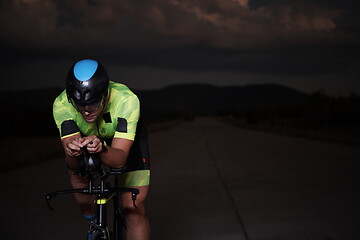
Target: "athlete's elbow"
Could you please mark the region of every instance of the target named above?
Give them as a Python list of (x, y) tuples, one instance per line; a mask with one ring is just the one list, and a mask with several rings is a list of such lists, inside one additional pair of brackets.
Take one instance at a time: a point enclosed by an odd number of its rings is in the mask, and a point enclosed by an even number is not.
[(104, 165), (106, 165), (110, 168), (117, 169), (121, 169), (125, 167), (126, 163), (126, 158), (122, 157), (117, 157), (115, 158), (114, 158), (107, 162), (108, 163)]
[(126, 166), (125, 162), (121, 163), (116, 162), (111, 164), (109, 165), (111, 166), (107, 166), (113, 169), (122, 169)]

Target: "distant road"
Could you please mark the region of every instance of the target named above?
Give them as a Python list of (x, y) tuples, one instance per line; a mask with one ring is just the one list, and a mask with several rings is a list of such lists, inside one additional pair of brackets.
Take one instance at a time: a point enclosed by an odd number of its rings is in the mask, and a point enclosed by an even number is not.
[[(150, 137), (152, 163), (152, 186), (147, 205), (152, 227), (152, 240), (179, 240), (187, 239), (222, 240), (249, 239), (253, 240), (274, 239), (278, 240), (285, 239), (297, 240), (312, 239), (360, 239), (360, 187), (360, 148), (336, 144), (277, 135), (238, 128), (207, 119), (198, 119), (193, 122), (188, 122), (168, 130), (152, 133)], [(23, 239), (27, 237), (38, 239), (61, 239), (74, 240), (83, 239), (87, 227), (71, 196), (63, 196), (54, 200), (55, 213), (46, 209), (44, 194), (50, 190), (69, 188), (63, 159), (55, 159), (48, 162), (0, 175), (1, 199), (0, 197), (1, 228), (6, 235), (1, 239)]]

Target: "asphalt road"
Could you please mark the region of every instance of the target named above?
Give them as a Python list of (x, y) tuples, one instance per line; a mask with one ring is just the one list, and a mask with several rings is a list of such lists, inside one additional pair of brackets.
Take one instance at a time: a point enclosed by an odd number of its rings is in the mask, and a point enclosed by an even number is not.
[[(151, 191), (148, 198), (147, 207), (152, 229), (152, 240), (181, 240), (185, 239), (228, 240), (242, 239), (247, 240), (289, 240), (324, 239), (335, 240), (360, 239), (360, 176), (360, 149), (351, 146), (277, 135), (238, 128), (207, 119), (198, 119), (170, 129), (150, 134), (152, 165)], [(53, 201), (55, 212), (49, 211), (46, 207), (44, 196), (46, 192), (69, 187), (63, 159), (55, 159), (48, 162), (0, 175), (0, 185), (1, 191), (0, 208), (2, 239), (62, 239), (73, 240), (84, 239), (87, 226), (74, 203), (72, 196), (62, 196)]]

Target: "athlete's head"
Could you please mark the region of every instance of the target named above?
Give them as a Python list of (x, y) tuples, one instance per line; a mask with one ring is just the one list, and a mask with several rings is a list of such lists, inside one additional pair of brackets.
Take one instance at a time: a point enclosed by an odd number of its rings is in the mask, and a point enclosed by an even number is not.
[(108, 96), (109, 78), (106, 70), (100, 62), (94, 60), (86, 59), (77, 62), (71, 67), (67, 76), (66, 83), (66, 90), (68, 99), (78, 111), (82, 113), (86, 121), (91, 122), (95, 121), (97, 117), (99, 110), (103, 108), (106, 102)]

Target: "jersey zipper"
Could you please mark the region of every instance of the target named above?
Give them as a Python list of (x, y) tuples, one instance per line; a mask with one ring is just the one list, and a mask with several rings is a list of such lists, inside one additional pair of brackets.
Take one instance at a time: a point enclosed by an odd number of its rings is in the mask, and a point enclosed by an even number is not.
[(98, 137), (101, 138), (101, 134), (99, 128), (99, 121), (96, 121), (96, 125), (98, 134)]

